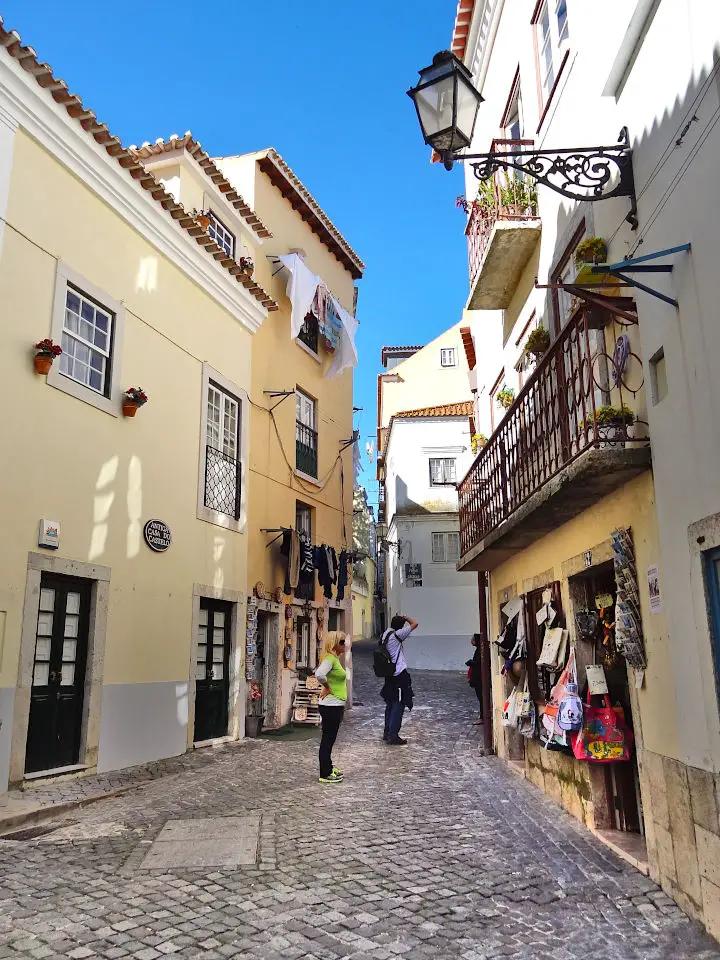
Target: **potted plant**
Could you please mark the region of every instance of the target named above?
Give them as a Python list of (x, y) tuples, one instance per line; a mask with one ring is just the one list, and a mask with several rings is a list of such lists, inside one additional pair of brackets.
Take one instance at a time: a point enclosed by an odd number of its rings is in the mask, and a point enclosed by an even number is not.
[(202, 212), (196, 213), (195, 218), (197, 222), (202, 228), (203, 230), (207, 230), (210, 227), (211, 219), (207, 212), (201, 211)]
[(238, 258), (237, 262), (243, 271), (246, 275), (251, 275), (254, 269), (254, 265), (253, 260), (249, 257), (244, 257), (242, 256)]
[(258, 737), (262, 729), (264, 720), (264, 716), (261, 712), (262, 708), (262, 684), (256, 680), (251, 680), (248, 692), (248, 704), (246, 716), (246, 736), (254, 738)]
[[(597, 426), (602, 439), (609, 445), (624, 445), (627, 435), (627, 428), (635, 422), (635, 414), (626, 404), (618, 408), (605, 404), (595, 410), (594, 422)], [(588, 425), (584, 420), (580, 428), (586, 430)]]
[(551, 339), (549, 331), (541, 326), (539, 326), (531, 331), (525, 345), (525, 352), (528, 357), (533, 359), (537, 364), (547, 351), (550, 345)]
[(480, 181), (475, 202), (483, 211), (488, 211), (494, 208), (497, 203), (494, 181), (490, 179)]
[(148, 398), (144, 391), (140, 388), (131, 387), (123, 393), (122, 408), (122, 412), (125, 417), (134, 417), (138, 408), (146, 403)]
[(471, 448), (473, 455), (477, 455), (480, 450), (487, 444), (487, 437), (481, 433), (474, 433), (471, 438)]
[(506, 176), (505, 184), (500, 189), (500, 200), (501, 206), (506, 213), (517, 216), (532, 215), (537, 208), (537, 188), (535, 183), (519, 175)]
[(34, 365), (36, 373), (44, 375), (48, 374), (56, 357), (62, 354), (62, 348), (50, 338), (46, 338), (36, 343), (35, 347), (36, 353), (34, 359)]
[(605, 263), (607, 256), (607, 245), (604, 239), (599, 237), (588, 237), (579, 243), (575, 251), (574, 258), (576, 267), (580, 268), (584, 264), (592, 264)]
[(514, 401), (515, 393), (513, 389), (505, 386), (496, 395), (496, 401), (499, 407), (508, 410)]

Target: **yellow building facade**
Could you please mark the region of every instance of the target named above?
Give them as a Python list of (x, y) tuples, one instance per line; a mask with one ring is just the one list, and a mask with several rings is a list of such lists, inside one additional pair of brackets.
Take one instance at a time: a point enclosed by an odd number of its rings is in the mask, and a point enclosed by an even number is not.
[[(352, 437), (352, 371), (332, 381), (332, 400), (299, 368), (306, 360), (313, 374), (323, 366), (290, 341), (286, 281), (266, 257), (266, 244), (285, 254), (292, 240), (273, 233), (191, 138), (173, 144), (171, 161), (155, 171), (148, 148), (125, 148), (29, 49), (0, 29), (0, 264), (0, 300), (3, 310), (2, 378), (14, 412), (2, 423), (3, 448), (14, 465), (0, 476), (5, 544), (0, 560), (0, 788), (50, 773), (115, 769), (181, 753), (196, 744), (244, 736), (250, 680), (247, 661), (248, 595), (258, 579), (276, 587), (263, 526), (295, 525), (293, 482), (265, 439), (269, 420), (265, 378), (253, 376), (258, 331), (268, 330), (257, 352), (257, 370), (264, 371), (266, 353), (283, 349), (268, 318), (286, 331), (285, 388), (315, 391), (336, 427), (321, 435), (319, 472), (337, 457), (336, 439)], [(337, 496), (330, 520), (319, 510), (318, 535), (340, 546), (343, 510), (337, 471), (322, 490), (310, 482), (302, 495), (308, 501)], [(48, 337), (63, 348), (46, 375), (35, 371), (35, 345)], [(292, 397), (276, 413), (279, 430), (294, 461), (294, 411)], [(351, 310), (354, 284), (338, 282), (349, 272), (340, 267), (330, 281)], [(273, 469), (287, 484), (288, 496), (263, 493)], [(134, 410), (124, 404), (132, 387), (142, 387), (148, 401)], [(311, 259), (314, 235), (308, 230), (305, 245)], [(287, 221), (303, 220), (288, 204)], [(352, 453), (347, 483), (352, 496)], [(212, 209), (218, 222), (202, 215)]]

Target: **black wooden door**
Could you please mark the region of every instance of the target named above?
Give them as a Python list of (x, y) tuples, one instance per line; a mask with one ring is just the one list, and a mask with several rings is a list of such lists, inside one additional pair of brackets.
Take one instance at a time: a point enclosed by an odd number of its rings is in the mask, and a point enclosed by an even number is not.
[(231, 635), (231, 603), (201, 598), (200, 603), (199, 634), (197, 649), (194, 741), (199, 742), (225, 736), (228, 730), (229, 674)]
[(43, 574), (41, 580), (25, 768), (28, 773), (75, 765), (79, 762), (88, 639), (91, 582), (85, 580)]

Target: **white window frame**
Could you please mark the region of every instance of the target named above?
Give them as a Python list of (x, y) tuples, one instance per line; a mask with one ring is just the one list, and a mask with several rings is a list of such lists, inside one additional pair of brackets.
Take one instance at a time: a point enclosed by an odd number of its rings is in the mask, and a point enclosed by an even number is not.
[(229, 257), (235, 258), (235, 253), (237, 242), (236, 236), (214, 212), (210, 209), (208, 215), (210, 222), (207, 232), (223, 250), (225, 250)]
[[(249, 432), (249, 397), (247, 391), (207, 364), (203, 364), (201, 393), (198, 468), (197, 519), (243, 534), (247, 531), (247, 501), (246, 466)], [(209, 389), (213, 386), (237, 401), (239, 405), (239, 440), (236, 458), (239, 462), (240, 482), (241, 487), (240, 518), (237, 520), (232, 516), (219, 512), (205, 505), (206, 450), (209, 439), (207, 408)]]
[[(457, 481), (457, 458), (453, 457), (429, 457), (429, 468), (430, 486), (443, 486), (454, 485)], [(442, 464), (441, 469), (442, 478), (438, 480), (434, 479), (433, 472), (433, 462)], [(453, 475), (452, 480), (449, 476), (450, 471)], [(448, 464), (452, 464), (451, 470), (448, 468)]]
[(67, 291), (69, 286), (81, 295), (94, 302), (113, 317), (113, 328), (108, 359), (110, 365), (109, 380), (106, 384), (105, 394), (100, 392), (60, 372), (60, 364), (58, 360), (54, 362), (47, 377), (48, 384), (112, 416), (119, 417), (122, 411), (122, 383), (121, 378), (125, 321), (125, 310), (123, 305), (65, 263), (60, 260), (57, 265), (50, 336), (57, 344), (61, 344), (64, 329)]
[[(533, 23), (536, 41), (538, 78), (540, 86), (543, 109), (547, 104), (556, 82), (569, 39), (569, 27), (566, 0), (545, 0), (539, 8)], [(565, 22), (560, 33), (558, 13), (562, 4), (565, 4)], [(544, 19), (547, 19), (547, 31), (545, 32), (542, 25)], [(548, 60), (548, 50), (550, 55)]]
[[(460, 558), (459, 547), (459, 532), (453, 531), (446, 531), (442, 532), (432, 532), (431, 537), (431, 557), (433, 563), (455, 563)], [(457, 545), (457, 556), (450, 556), (450, 547), (451, 537)], [(441, 549), (437, 548), (442, 545)]]
[[(296, 388), (296, 420), (305, 426), (317, 433), (317, 401), (312, 397), (299, 388)], [(311, 412), (309, 419), (303, 419), (304, 413), (303, 407)]]
[(441, 354), (440, 360), (442, 368), (453, 367), (457, 366), (456, 351), (456, 347), (449, 347), (447, 348), (441, 348), (440, 354)]

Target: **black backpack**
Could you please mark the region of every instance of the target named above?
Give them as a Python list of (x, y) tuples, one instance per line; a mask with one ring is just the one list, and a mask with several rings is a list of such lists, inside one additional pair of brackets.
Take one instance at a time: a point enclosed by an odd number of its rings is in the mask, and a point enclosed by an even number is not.
[(392, 659), (387, 648), (387, 641), (391, 635), (394, 635), (394, 631), (391, 631), (379, 640), (374, 652), (373, 659), (373, 668), (374, 672), (377, 677), (386, 679), (394, 676), (401, 647), (395, 660)]

